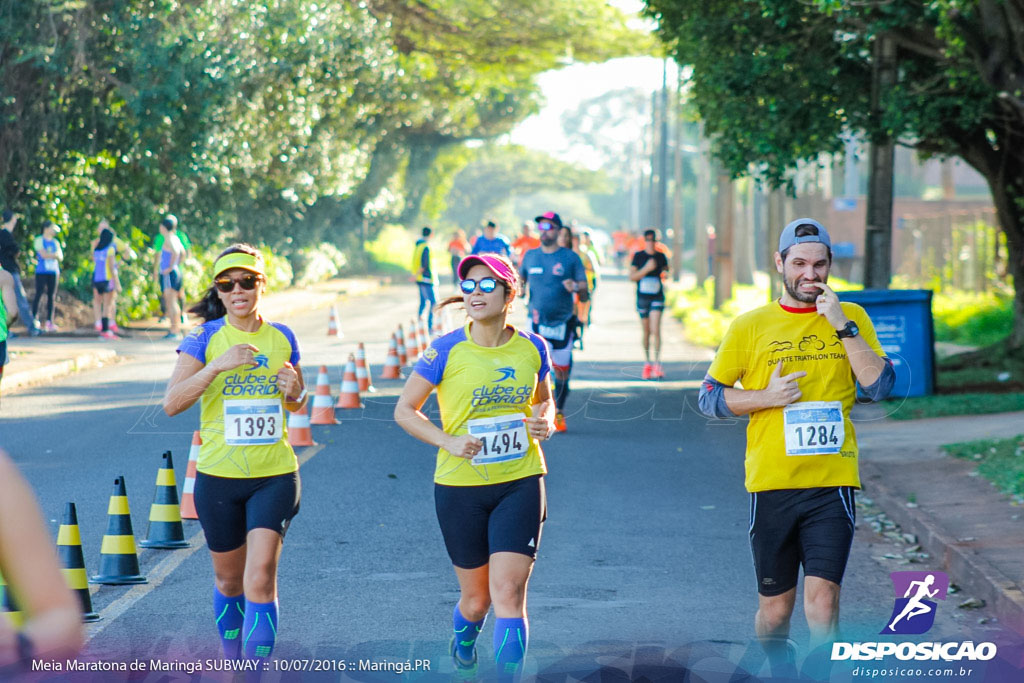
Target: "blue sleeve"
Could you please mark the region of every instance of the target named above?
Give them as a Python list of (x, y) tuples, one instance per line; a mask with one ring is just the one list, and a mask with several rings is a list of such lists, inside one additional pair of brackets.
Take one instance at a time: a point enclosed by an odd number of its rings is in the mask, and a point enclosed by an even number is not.
[(883, 357), (885, 364), (882, 372), (876, 381), (867, 387), (862, 387), (863, 392), (874, 402), (882, 400), (889, 396), (893, 388), (895, 379), (895, 373), (892, 361), (887, 357)]
[(538, 352), (540, 357), (540, 367), (538, 371), (538, 380), (543, 383), (549, 375), (551, 366), (548, 347), (547, 343), (538, 335), (532, 333), (520, 331), (520, 333), (527, 337), (534, 345)]
[(271, 325), (282, 333), (290, 343), (292, 350), (289, 361), (293, 366), (299, 364), (301, 355), (298, 342), (292, 330), (284, 324), (280, 323), (272, 322)]
[(433, 385), (438, 386), (442, 380), (451, 349), (460, 342), (465, 340), (465, 334), (464, 329), (459, 329), (433, 341), (424, 352), (414, 366), (413, 370)]
[(502, 235), (500, 237), (503, 244), (504, 254), (507, 258), (511, 258), (512, 255), (511, 244), (509, 240), (506, 236)]
[(195, 358), (204, 364), (206, 363), (206, 350), (210, 339), (214, 331), (212, 323), (205, 323), (191, 330), (183, 339), (177, 350), (178, 353), (185, 353)]
[(473, 244), (470, 254), (476, 254), (480, 253), (483, 237), (478, 237)]
[(698, 398), (698, 406), (702, 413), (708, 417), (727, 418), (738, 417), (729, 408), (724, 397), (724, 391), (727, 387), (707, 374), (702, 383)]

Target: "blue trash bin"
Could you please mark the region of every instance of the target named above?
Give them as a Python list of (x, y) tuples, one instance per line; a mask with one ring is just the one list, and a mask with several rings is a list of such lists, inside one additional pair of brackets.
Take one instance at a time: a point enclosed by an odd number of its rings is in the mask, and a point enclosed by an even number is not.
[(840, 300), (859, 304), (865, 309), (871, 319), (883, 351), (893, 361), (896, 381), (890, 397), (913, 397), (933, 394), (935, 373), (934, 358), (934, 335), (931, 302), (933, 293), (929, 290), (863, 290), (838, 292)]

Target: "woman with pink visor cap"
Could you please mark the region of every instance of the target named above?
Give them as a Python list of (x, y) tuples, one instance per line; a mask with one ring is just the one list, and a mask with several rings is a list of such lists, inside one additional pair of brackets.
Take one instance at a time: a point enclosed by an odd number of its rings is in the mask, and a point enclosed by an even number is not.
[[(436, 511), (442, 533), (462, 594), (454, 610), (451, 654), (456, 674), (472, 677), (477, 669), (476, 641), (491, 605), (495, 608), (494, 651), (498, 680), (516, 680), (521, 676), (528, 638), (526, 593), (547, 511), (543, 478), (547, 466), (539, 443), (553, 434), (555, 409), (550, 382), (550, 364), (546, 342), (531, 332), (518, 330), (506, 321), (519, 287), (518, 276), (510, 261), (501, 255), (468, 255), (458, 265), (461, 295), (442, 301), (441, 306), (462, 303), (469, 318), (465, 326), (435, 340), (417, 362), (394, 411), (398, 424), (411, 435), (438, 448), (434, 478)], [(421, 408), (436, 388), (442, 426), (431, 423)]]

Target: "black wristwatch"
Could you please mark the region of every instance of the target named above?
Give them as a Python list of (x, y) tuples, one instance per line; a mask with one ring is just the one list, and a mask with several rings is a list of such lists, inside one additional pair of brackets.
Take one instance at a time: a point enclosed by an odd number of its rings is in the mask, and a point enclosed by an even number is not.
[(846, 338), (851, 338), (856, 337), (859, 333), (859, 328), (854, 321), (848, 321), (845, 326), (836, 332), (837, 337), (841, 339)]

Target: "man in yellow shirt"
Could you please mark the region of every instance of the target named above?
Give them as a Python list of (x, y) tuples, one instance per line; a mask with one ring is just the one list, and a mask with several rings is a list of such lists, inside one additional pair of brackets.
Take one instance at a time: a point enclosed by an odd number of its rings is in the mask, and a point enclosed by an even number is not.
[(779, 300), (738, 317), (730, 327), (702, 384), (698, 404), (706, 415), (723, 418), (750, 415), (745, 461), (746, 487), (750, 494), (750, 539), (760, 600), (754, 627), (776, 674), (791, 672), (796, 654), (788, 637), (800, 567), (804, 570), (804, 609), (811, 634), (811, 648), (834, 639), (838, 628), (840, 586), (854, 533), (855, 510), (853, 489), (860, 487), (857, 442), (850, 416), (859, 383), (868, 397), (879, 401), (891, 392), (894, 376), (892, 364), (882, 351), (870, 319), (860, 305), (840, 301), (827, 282), (832, 259), (830, 236), (819, 222), (802, 217), (785, 226), (774, 259), (785, 288)]

